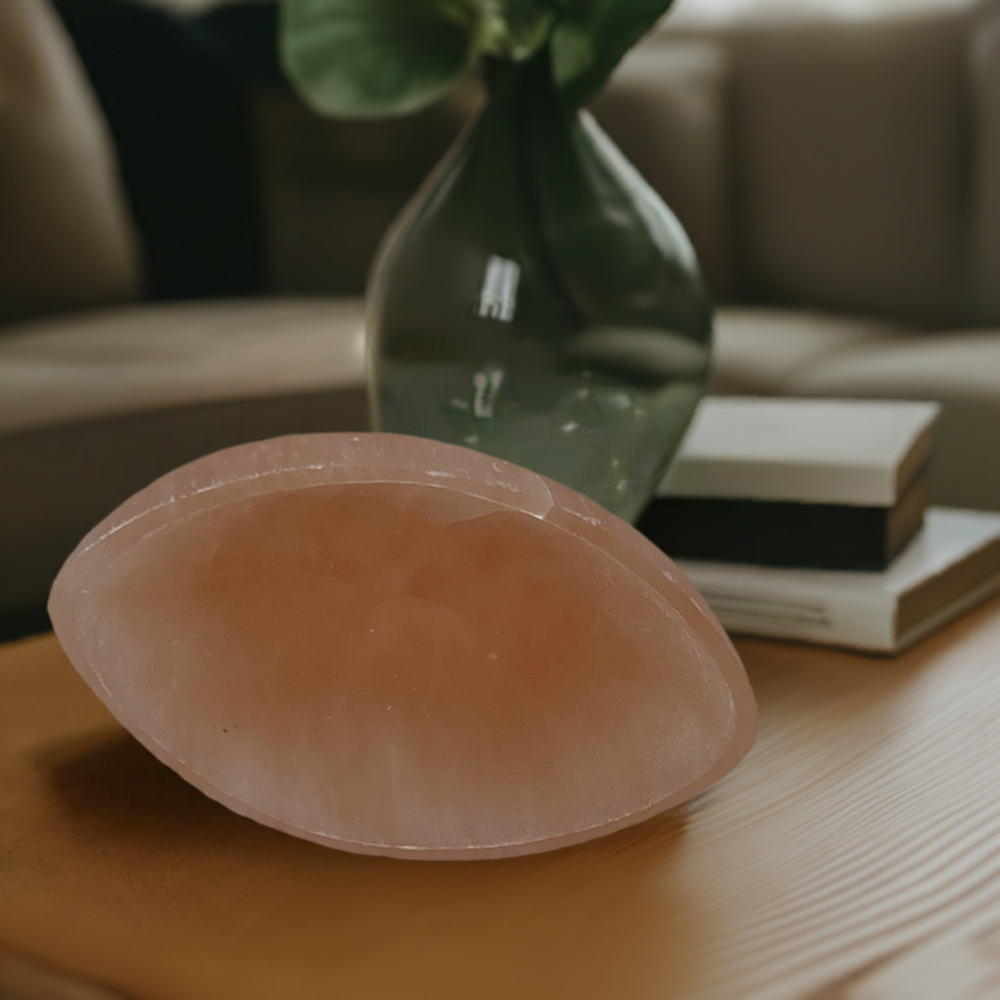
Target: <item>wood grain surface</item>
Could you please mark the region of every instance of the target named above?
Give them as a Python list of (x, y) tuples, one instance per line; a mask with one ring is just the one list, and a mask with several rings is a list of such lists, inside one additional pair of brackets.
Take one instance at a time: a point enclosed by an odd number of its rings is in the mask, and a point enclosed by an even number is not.
[(788, 644), (744, 640), (739, 646), (760, 704), (761, 730), (756, 747), (734, 773), (687, 805), (603, 840), (548, 854), (500, 861), (432, 863), (355, 856), (300, 841), (234, 815), (189, 787), (127, 736), (74, 673), (52, 636), (15, 644), (0, 650), (0, 975), (21, 972), (21, 1000), (92, 995), (55, 991), (54, 977), (136, 1000), (398, 1000), (534, 1000), (729, 1000), (991, 1000), (1000, 994), (1000, 603), (996, 600), (897, 660), (881, 660)]

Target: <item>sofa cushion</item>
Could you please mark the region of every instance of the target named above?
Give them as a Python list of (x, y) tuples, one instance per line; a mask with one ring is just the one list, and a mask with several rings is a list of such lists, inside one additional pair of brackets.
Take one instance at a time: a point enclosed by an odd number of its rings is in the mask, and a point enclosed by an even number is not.
[(0, 343), (0, 590), (0, 612), (43, 604), (55, 573), (83, 535), (126, 498), (171, 469), (210, 452), (247, 441), (292, 433), (364, 429), (368, 424), (360, 302), (303, 301), (171, 306), (124, 310), (23, 327)]
[(814, 0), (808, 4), (771, 0), (721, 0), (686, 5), (664, 24), (664, 33), (724, 40), (730, 55), (733, 131), (732, 144), (739, 222), (740, 264), (748, 297), (761, 301), (899, 317), (921, 323), (959, 325), (966, 321), (965, 257), (968, 155), (966, 59), (976, 0), (898, 0), (892, 3), (848, 3), (843, 0)]
[(880, 398), (939, 401), (943, 408), (936, 431), (930, 471), (930, 502), (952, 506), (1000, 510), (1000, 331), (962, 332), (936, 334), (861, 347), (817, 360), (794, 374), (783, 386), (787, 394), (796, 395), (854, 398)]
[(794, 310), (728, 307), (716, 311), (712, 370), (708, 392), (720, 395), (781, 395), (790, 380), (820, 359), (831, 358), (858, 345), (890, 342), (911, 336), (913, 331), (900, 325), (863, 317)]
[(364, 312), (362, 300), (281, 299), (176, 304), (115, 309), (9, 327), (0, 338), (0, 434), (35, 427), (229, 400), (301, 394), (364, 383)]

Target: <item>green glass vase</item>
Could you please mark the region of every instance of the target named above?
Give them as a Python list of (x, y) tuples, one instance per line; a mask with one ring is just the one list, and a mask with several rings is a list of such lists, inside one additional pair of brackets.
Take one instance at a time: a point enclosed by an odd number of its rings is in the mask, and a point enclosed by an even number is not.
[(635, 522), (678, 447), (708, 378), (712, 309), (693, 248), (676, 218), (585, 111), (565, 107), (553, 82), (547, 48), (525, 63), (495, 62), (488, 66), (489, 101), (389, 232), (373, 267), (368, 296), (369, 384), (375, 428), (461, 444), (516, 463), (575, 488), (627, 520)]

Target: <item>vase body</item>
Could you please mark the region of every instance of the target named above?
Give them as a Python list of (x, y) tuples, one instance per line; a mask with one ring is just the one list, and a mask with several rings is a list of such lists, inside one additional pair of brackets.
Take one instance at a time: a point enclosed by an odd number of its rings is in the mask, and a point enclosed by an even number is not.
[(564, 108), (553, 84), (546, 51), (526, 63), (492, 66), (489, 102), (387, 236), (373, 269), (368, 296), (369, 378), (375, 428), (461, 444), (526, 467), (575, 488), (626, 520), (636, 520), (678, 447), (705, 385), (710, 355), (711, 307), (694, 252), (678, 221), (586, 113)]

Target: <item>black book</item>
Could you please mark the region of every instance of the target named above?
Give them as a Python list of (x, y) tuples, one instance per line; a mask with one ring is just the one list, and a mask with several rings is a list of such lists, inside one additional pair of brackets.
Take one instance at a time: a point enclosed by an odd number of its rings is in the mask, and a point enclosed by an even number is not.
[(883, 571), (922, 527), (926, 506), (928, 458), (937, 405), (932, 403), (716, 398), (703, 401), (678, 457), (637, 526), (671, 557), (785, 567)]

